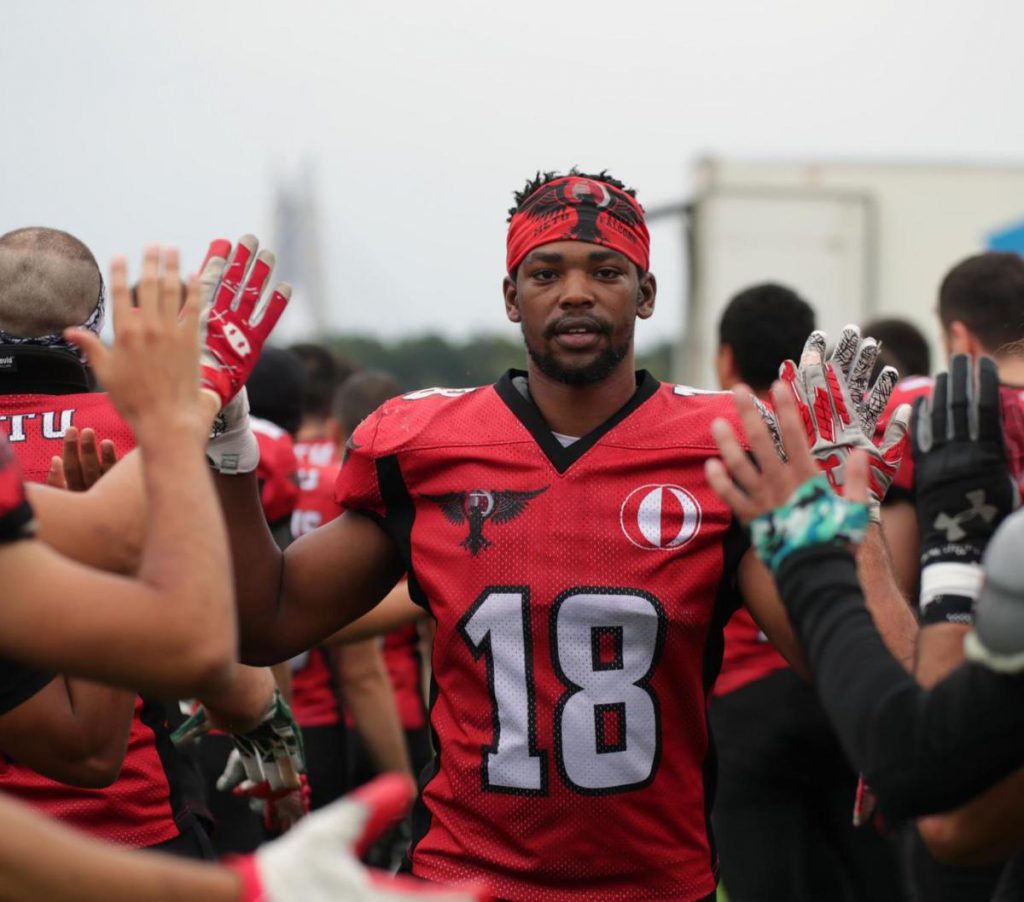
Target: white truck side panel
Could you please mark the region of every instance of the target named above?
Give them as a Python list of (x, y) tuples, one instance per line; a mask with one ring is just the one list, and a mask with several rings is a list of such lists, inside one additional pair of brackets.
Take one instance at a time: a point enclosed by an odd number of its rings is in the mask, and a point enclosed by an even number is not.
[[(934, 354), (941, 354), (935, 309), (938, 285), (946, 271), (961, 258), (984, 249), (990, 234), (1024, 219), (1024, 166), (997, 166), (834, 163), (816, 164), (715, 159), (699, 164), (694, 211), (693, 292), (690, 321), (678, 375), (708, 385), (711, 374), (707, 366), (716, 345), (717, 316), (731, 292), (748, 283), (769, 278), (790, 283), (820, 310), (822, 325), (834, 330), (834, 313), (850, 310), (844, 321), (883, 315), (908, 317), (932, 340)], [(807, 234), (780, 247), (780, 238), (813, 226), (815, 215), (781, 202), (787, 196), (805, 198), (805, 205), (848, 197), (862, 200), (865, 218), (857, 227), (853, 213), (820, 214), (821, 236), (817, 242)], [(778, 202), (763, 201), (762, 212), (746, 211), (753, 218), (740, 243), (735, 229), (716, 226), (718, 216), (735, 217), (739, 211), (726, 209), (722, 197), (778, 197)], [(831, 268), (821, 247), (836, 239), (843, 243)], [(859, 266), (848, 260), (858, 227), (862, 228)], [(835, 297), (829, 298), (827, 280), (839, 275), (850, 283), (834, 288)]]

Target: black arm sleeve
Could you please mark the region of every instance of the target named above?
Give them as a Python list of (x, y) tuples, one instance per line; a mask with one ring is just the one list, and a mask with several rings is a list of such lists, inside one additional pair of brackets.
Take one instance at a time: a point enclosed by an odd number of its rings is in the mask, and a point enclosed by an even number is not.
[(914, 817), (957, 807), (1024, 764), (1024, 675), (1003, 676), (974, 663), (964, 664), (929, 691), (922, 689), (887, 650), (866, 607), (852, 555), (840, 547), (820, 547), (798, 551), (785, 561), (778, 575), (778, 586), (808, 656), (819, 696), (852, 764), (861, 771), (891, 817)]

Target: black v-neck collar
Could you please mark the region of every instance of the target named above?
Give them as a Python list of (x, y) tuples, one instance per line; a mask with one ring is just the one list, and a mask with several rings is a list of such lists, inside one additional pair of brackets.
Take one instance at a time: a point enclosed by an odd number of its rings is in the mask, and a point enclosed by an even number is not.
[(660, 384), (649, 372), (642, 370), (636, 373), (637, 389), (627, 403), (603, 423), (586, 435), (566, 447), (559, 442), (534, 403), (522, 394), (513, 382), (516, 377), (527, 377), (524, 371), (512, 369), (505, 373), (494, 385), (496, 392), (513, 414), (528, 431), (559, 474), (563, 474), (607, 433), (627, 417), (656, 392)]

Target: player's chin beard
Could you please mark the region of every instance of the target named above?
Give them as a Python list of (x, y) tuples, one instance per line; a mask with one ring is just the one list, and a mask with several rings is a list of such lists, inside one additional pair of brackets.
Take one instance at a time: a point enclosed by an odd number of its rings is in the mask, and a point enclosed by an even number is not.
[(546, 346), (539, 349), (534, 347), (528, 338), (523, 327), (524, 339), (529, 356), (541, 373), (556, 381), (572, 386), (581, 387), (599, 384), (608, 378), (629, 353), (632, 335), (628, 336), (619, 344), (609, 343), (599, 355), (588, 363), (577, 366), (567, 366), (552, 353), (546, 350)]

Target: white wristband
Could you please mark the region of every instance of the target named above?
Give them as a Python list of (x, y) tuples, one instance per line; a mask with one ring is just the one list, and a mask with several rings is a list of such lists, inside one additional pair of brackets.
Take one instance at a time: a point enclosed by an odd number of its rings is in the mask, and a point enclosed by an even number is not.
[(954, 595), (976, 600), (981, 590), (983, 579), (983, 571), (980, 564), (968, 564), (952, 562), (928, 564), (922, 571), (919, 604), (919, 609), (922, 614), (931, 603), (941, 596)]
[(207, 456), (212, 466), (219, 472), (226, 475), (238, 475), (255, 471), (260, 458), (258, 442), (251, 428), (247, 394), (244, 388), (217, 414), (206, 450)]

